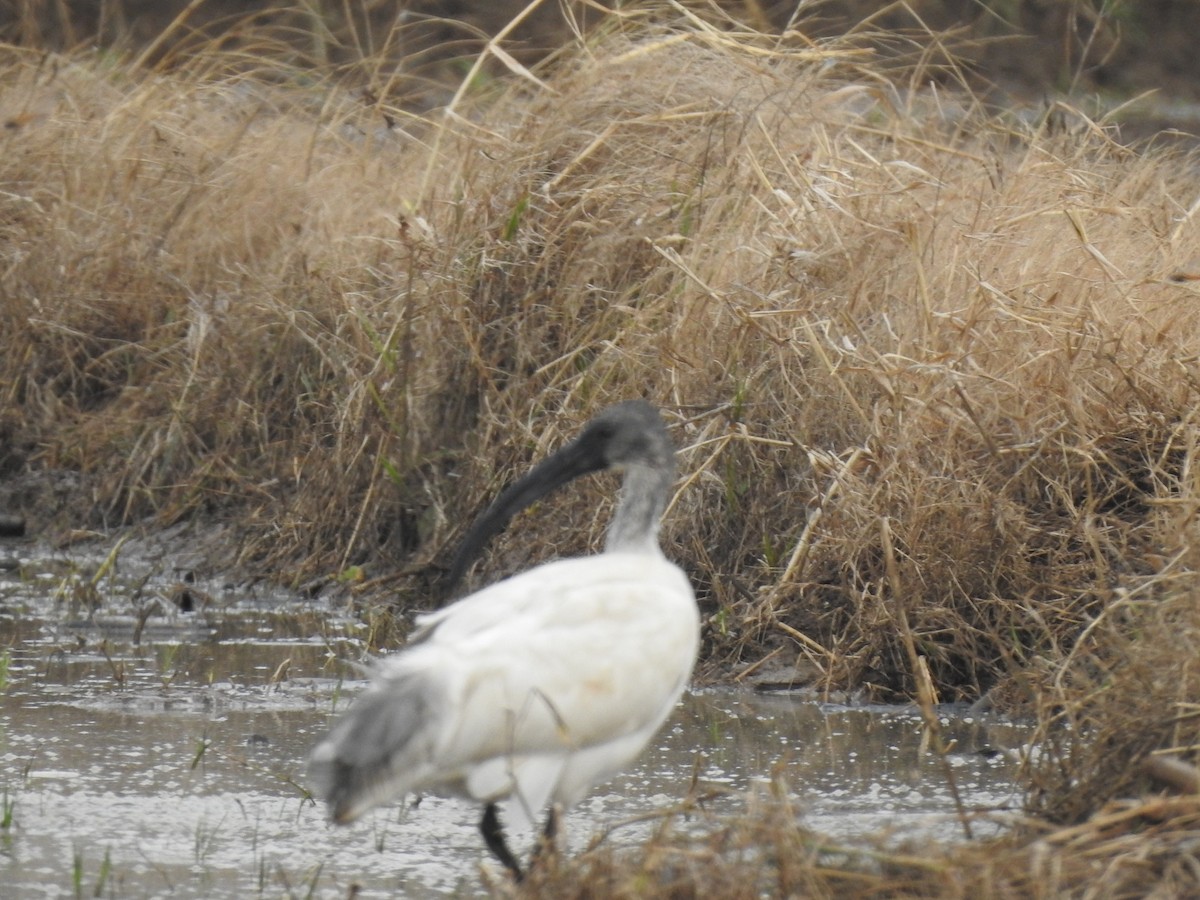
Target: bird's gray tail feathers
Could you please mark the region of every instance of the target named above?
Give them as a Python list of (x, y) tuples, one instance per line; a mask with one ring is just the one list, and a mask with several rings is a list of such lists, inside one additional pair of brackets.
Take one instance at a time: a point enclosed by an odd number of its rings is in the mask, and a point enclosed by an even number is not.
[(411, 675), (400, 679), (382, 679), (357, 698), (350, 708), (311, 753), (309, 763), (309, 779), (315, 795), (328, 803), (331, 817), (337, 823), (350, 822), (374, 806), (393, 800), (407, 792), (428, 762), (429, 748), (423, 746), (432, 706), (427, 684), (419, 677)]

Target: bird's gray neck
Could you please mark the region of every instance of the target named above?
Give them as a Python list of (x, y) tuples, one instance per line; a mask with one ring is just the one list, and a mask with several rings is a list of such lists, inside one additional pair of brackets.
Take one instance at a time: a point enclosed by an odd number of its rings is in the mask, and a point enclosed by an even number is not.
[(657, 538), (659, 526), (673, 479), (673, 472), (668, 468), (656, 468), (645, 466), (630, 466), (625, 473), (619, 503), (607, 533), (605, 549), (609, 552), (660, 552)]

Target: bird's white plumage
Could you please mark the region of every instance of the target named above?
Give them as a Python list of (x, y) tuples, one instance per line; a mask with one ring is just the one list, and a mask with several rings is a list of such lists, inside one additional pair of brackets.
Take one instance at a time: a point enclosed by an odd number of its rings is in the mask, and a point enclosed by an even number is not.
[[(440, 789), (488, 802), (507, 797), (511, 823), (522, 828), (551, 801), (570, 808), (592, 785), (615, 774), (637, 756), (677, 702), (696, 656), (699, 622), (692, 590), (681, 570), (657, 552), (605, 554), (550, 563), (490, 586), (443, 610), (420, 618), (412, 647), (378, 663), (370, 690), (386, 691), (415, 678), (431, 710), (416, 735), (407, 736), (387, 765), (388, 775), (359, 805), (372, 806), (412, 791)], [(321, 746), (336, 747), (337, 731)]]

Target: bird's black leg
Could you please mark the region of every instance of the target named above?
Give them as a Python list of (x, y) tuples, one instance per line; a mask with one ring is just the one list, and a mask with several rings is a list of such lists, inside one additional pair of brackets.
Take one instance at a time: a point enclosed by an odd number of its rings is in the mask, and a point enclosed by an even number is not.
[(549, 809), (541, 837), (535, 845), (530, 862), (531, 869), (539, 864), (543, 856), (552, 856), (556, 851), (556, 840), (559, 822), (559, 807), (552, 804)]
[(517, 860), (508, 848), (495, 804), (490, 802), (486, 807), (479, 827), (488, 848), (493, 854), (513, 875), (516, 881), (520, 882), (525, 877)]

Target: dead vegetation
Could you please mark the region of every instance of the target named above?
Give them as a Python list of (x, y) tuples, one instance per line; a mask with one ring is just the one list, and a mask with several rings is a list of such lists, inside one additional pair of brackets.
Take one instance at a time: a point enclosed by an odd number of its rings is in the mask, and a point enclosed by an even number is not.
[[(423, 606), (460, 529), (513, 473), (567, 437), (601, 404), (641, 395), (664, 407), (682, 450), (682, 478), (663, 536), (698, 586), (706, 617), (703, 676), (736, 677), (765, 658), (815, 685), (895, 699), (916, 690), (915, 653), (944, 699), (992, 695), (1039, 720), (1039, 751), (1027, 764), (1032, 819), (1009, 843), (911, 859), (882, 851), (862, 863), (824, 852), (778, 803), (714, 831), (706, 844), (662, 838), (632, 857), (597, 850), (549, 878), (548, 896), (696, 896), (728, 883), (730, 896), (1085, 896), (1090, 878), (1114, 878), (1114, 897), (1197, 878), (1195, 799), (1127, 801), (1154, 788), (1144, 764), (1155, 753), (1191, 761), (1197, 745), (1197, 468), (1199, 181), (1190, 156), (1122, 147), (1103, 126), (1062, 105), (1030, 119), (984, 114), (967, 96), (924, 89), (926, 69), (885, 79), (859, 41), (813, 42), (712, 26), (675, 8), (667, 25), (624, 14), (534, 75), (490, 44), (512, 83), (468, 81), (447, 112), (420, 121), (371, 92), (345, 92), (323, 73), (202, 53), (165, 75), (104, 57), (0, 49), (0, 474), (70, 470), (84, 477), (57, 524), (229, 522), (224, 564), (257, 568), (299, 585), (343, 578), (366, 600)], [(487, 577), (596, 544), (607, 515), (608, 484), (546, 504), (495, 545)]]
[(714, 826), (706, 839), (683, 837), (667, 828), (636, 851), (617, 854), (606, 848), (592, 850), (571, 865), (537, 874), (519, 896), (566, 898), (671, 898), (675, 900), (716, 896), (735, 900), (764, 897), (841, 898), (1086, 898), (1192, 897), (1198, 878), (1195, 858), (1200, 809), (1195, 797), (1112, 805), (1078, 828), (1031, 830), (1016, 837), (950, 847), (878, 848), (840, 845), (803, 828), (784, 804), (752, 800), (744, 814)]

